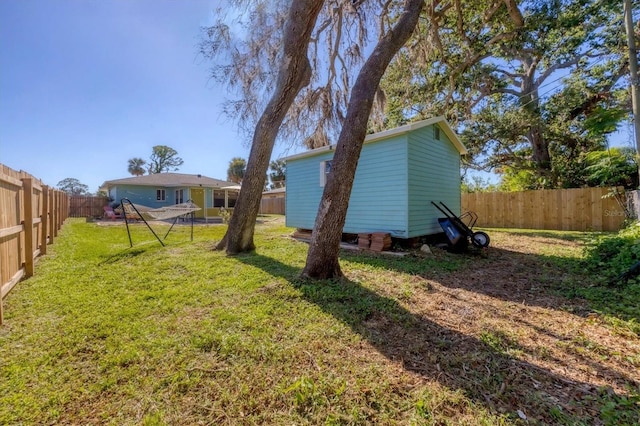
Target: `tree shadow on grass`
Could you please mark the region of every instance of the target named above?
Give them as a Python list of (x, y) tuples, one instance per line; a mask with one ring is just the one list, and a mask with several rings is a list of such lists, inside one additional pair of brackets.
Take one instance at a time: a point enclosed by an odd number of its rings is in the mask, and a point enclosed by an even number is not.
[(128, 260), (136, 257), (147, 252), (148, 251), (143, 249), (137, 248), (130, 248), (132, 249), (127, 249), (108, 256), (104, 256), (104, 260), (98, 263), (98, 266), (109, 264), (114, 264), (119, 262)]
[[(517, 342), (497, 333), (492, 334), (499, 341), (483, 340), (454, 330), (406, 309), (397, 301), (348, 280), (318, 282), (299, 279), (300, 270), (269, 257), (255, 253), (236, 257), (242, 263), (260, 268), (271, 275), (283, 278), (299, 289), (303, 297), (348, 326), (368, 341), (389, 360), (400, 362), (407, 371), (415, 373), (430, 381), (437, 381), (448, 388), (462, 390), (466, 396), (495, 413), (506, 413), (517, 419), (518, 409), (532, 420), (552, 424), (600, 423), (617, 424), (633, 424), (640, 421), (637, 409), (626, 397), (609, 389), (605, 391), (590, 383), (573, 380), (507, 354), (505, 349), (527, 351), (526, 347), (520, 347)], [(631, 377), (620, 371), (600, 371), (619, 382), (639, 387)]]
[[(450, 289), (460, 289), (486, 295), (506, 301), (551, 309), (560, 309), (584, 316), (595, 311), (603, 312), (626, 321), (631, 320), (640, 322), (639, 310), (627, 309), (621, 300), (623, 288), (607, 287), (607, 278), (586, 271), (584, 260), (551, 255), (543, 255), (518, 252), (495, 247), (491, 247), (479, 253), (474, 251), (460, 254), (453, 254), (438, 250), (432, 258), (409, 256), (402, 258), (364, 253), (345, 253), (342, 259), (357, 264), (368, 265), (418, 276), (435, 281)], [(632, 295), (627, 292), (624, 296), (628, 300)], [(588, 300), (581, 296), (589, 294)]]

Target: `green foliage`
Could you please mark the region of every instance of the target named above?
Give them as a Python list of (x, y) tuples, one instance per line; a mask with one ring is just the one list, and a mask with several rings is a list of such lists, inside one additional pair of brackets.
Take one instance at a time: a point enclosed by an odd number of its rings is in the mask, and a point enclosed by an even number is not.
[(614, 314), (618, 317), (628, 321), (624, 324), (616, 322), (617, 326), (627, 328), (640, 335), (640, 283), (640, 275), (632, 273), (628, 280), (621, 277), (627, 272), (640, 260), (640, 223), (637, 222), (615, 234), (605, 234), (594, 237), (585, 248), (584, 268), (595, 277), (597, 285), (584, 287), (580, 286), (572, 289), (577, 296), (583, 297), (591, 301), (597, 309), (606, 314)]
[(504, 167), (501, 169), (502, 177), (499, 186), (499, 190), (504, 192), (521, 191), (537, 189), (550, 187), (547, 179), (536, 174), (534, 170), (530, 169), (520, 169), (513, 167)]
[(219, 214), (222, 219), (223, 223), (228, 224), (233, 212), (232, 210), (228, 210), (223, 207), (221, 209), (220, 207), (220, 212)]
[(468, 175), (463, 178), (461, 185), (461, 191), (466, 193), (481, 192), (490, 192), (495, 191), (498, 189), (497, 185), (491, 183), (489, 179), (485, 179), (478, 175), (467, 176)]
[(640, 223), (636, 222), (615, 234), (605, 234), (596, 236), (587, 246), (585, 250), (585, 261), (588, 268), (593, 271), (598, 271), (599, 275), (606, 279), (614, 279), (625, 271), (640, 259)]
[(87, 185), (81, 183), (78, 179), (74, 178), (66, 178), (57, 183), (57, 188), (61, 190), (70, 195), (90, 195), (89, 188)]
[[(454, 125), (458, 125), (469, 154), (468, 161), (476, 167), (504, 174), (504, 186), (514, 190), (585, 186), (584, 154), (605, 149), (606, 138), (628, 115), (628, 93), (621, 79), (626, 65), (621, 14), (618, 3), (612, 1), (584, 0), (546, 1), (514, 3), (510, 11), (505, 7), (490, 8), (484, 1), (466, 3), (459, 9), (454, 6), (426, 18), (429, 34), (420, 34), (394, 61), (381, 85), (386, 94), (388, 126), (444, 114)], [(488, 10), (480, 16), (475, 10)]]
[(144, 167), (146, 163), (144, 159), (136, 157), (135, 157), (128, 160), (128, 172), (133, 175), (135, 176), (139, 176), (144, 175), (145, 171)]
[(285, 187), (286, 173), (286, 162), (283, 160), (275, 160), (270, 162), (269, 168), (270, 168), (269, 178), (271, 182), (270, 189), (273, 189)]
[(638, 167), (635, 161), (635, 152), (629, 148), (611, 148), (604, 150), (585, 151), (571, 160), (561, 155), (554, 156), (552, 161), (553, 167), (550, 173), (544, 175), (538, 174), (533, 166), (527, 167), (504, 166), (496, 170), (502, 175), (499, 187), (500, 191), (517, 191), (552, 188), (595, 187), (614, 187), (621, 186), (627, 189), (635, 189), (638, 185)]
[(240, 157), (235, 157), (230, 160), (229, 166), (227, 172), (227, 179), (232, 182), (237, 183), (241, 183), (243, 178), (245, 174), (247, 165), (246, 160)]
[(586, 184), (589, 186), (622, 186), (628, 189), (635, 189), (638, 184), (638, 167), (635, 161), (635, 151), (629, 148), (612, 148), (605, 151), (595, 151), (587, 153), (584, 157), (586, 177)]
[(148, 165), (149, 174), (151, 174), (174, 171), (178, 170), (180, 166), (184, 163), (183, 159), (178, 156), (178, 152), (174, 149), (165, 145), (157, 145), (152, 148), (152, 153)]

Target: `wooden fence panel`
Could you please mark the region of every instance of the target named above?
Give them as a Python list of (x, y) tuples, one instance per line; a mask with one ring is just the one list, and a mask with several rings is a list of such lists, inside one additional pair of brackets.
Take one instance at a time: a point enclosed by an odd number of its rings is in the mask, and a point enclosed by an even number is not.
[(109, 201), (109, 197), (99, 196), (71, 196), (69, 199), (69, 217), (103, 217), (104, 213), (104, 206), (108, 205)]
[(517, 228), (555, 230), (598, 231), (616, 231), (622, 226), (625, 219), (624, 209), (620, 206), (614, 197), (603, 197), (609, 193), (609, 188), (578, 188), (572, 189), (529, 191), (502, 193), (497, 192), (481, 193), (462, 193), (462, 211), (474, 211), (478, 216), (477, 226), (493, 228)]
[(276, 198), (262, 198), (259, 213), (262, 214), (285, 214), (285, 197), (278, 197)]
[(42, 254), (46, 253), (46, 245), (52, 243), (54, 234), (62, 225), (67, 216), (68, 196), (60, 191), (51, 190), (40, 181), (27, 173), (22, 171), (16, 171), (0, 163), (0, 326), (3, 321), (3, 300), (18, 282), (23, 278), (33, 275), (35, 258)]

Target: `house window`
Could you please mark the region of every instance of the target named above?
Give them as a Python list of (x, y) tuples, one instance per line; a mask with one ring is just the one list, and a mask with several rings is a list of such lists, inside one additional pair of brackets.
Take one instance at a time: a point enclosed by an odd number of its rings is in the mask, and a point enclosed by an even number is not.
[(320, 162), (320, 186), (323, 187), (325, 186), (329, 175), (331, 173), (332, 167), (332, 160), (328, 160)]
[(435, 126), (434, 127), (434, 136), (435, 140), (440, 140), (440, 129), (437, 125)]
[(166, 196), (165, 191), (164, 189), (157, 189), (156, 193), (156, 197), (157, 201), (164, 201), (166, 200)]
[(213, 207), (225, 207), (225, 194), (223, 190), (214, 190), (213, 193)]
[(180, 189), (175, 191), (175, 204), (182, 204), (184, 199), (184, 190), (182, 189)]
[(230, 208), (234, 208), (236, 204), (238, 196), (238, 192), (228, 192), (228, 207)]

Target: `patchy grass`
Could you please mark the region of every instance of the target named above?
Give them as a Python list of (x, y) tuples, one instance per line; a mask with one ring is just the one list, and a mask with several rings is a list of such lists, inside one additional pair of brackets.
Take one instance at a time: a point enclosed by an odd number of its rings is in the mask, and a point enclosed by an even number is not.
[(492, 246), (484, 251), (459, 256), (435, 249), (432, 257), (417, 253), (398, 258), (359, 252), (342, 253), (345, 280), (314, 282), (298, 279), (306, 254), (306, 244), (291, 240), (280, 219), (266, 218), (256, 229), (257, 252), (233, 257), (212, 251), (213, 242), (222, 237), (225, 226), (198, 226), (192, 243), (186, 226), (172, 231), (164, 248), (140, 225), (133, 226), (134, 247), (130, 249), (124, 228), (69, 220), (55, 244), (37, 266), (37, 275), (20, 283), (5, 301), (5, 325), (0, 331), (0, 424), (426, 424), (500, 425), (505, 424), (637, 424), (640, 420), (640, 340), (634, 325), (638, 314), (619, 307), (619, 300), (592, 297), (586, 289), (602, 288), (602, 281), (584, 267), (583, 247), (590, 234), (545, 232), (491, 231)]

